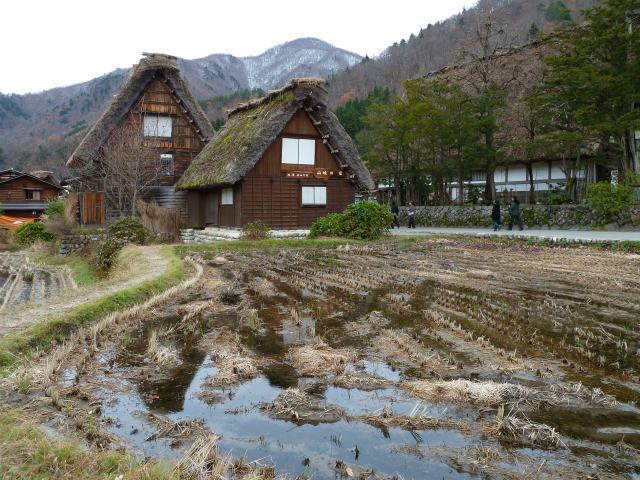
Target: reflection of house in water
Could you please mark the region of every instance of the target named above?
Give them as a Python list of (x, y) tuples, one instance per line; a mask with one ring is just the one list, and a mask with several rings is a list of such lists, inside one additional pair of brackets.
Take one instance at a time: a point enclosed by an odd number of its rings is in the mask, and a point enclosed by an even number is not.
[(282, 332), (283, 344), (286, 346), (290, 345), (303, 344), (307, 343), (315, 337), (315, 319), (310, 315), (308, 316), (301, 316), (298, 318), (293, 318), (289, 317), (283, 319), (282, 328)]

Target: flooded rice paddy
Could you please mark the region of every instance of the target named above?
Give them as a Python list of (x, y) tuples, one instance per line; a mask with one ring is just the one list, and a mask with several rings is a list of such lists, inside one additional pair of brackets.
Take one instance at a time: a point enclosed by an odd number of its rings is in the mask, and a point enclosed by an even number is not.
[[(180, 460), (199, 437), (215, 439), (219, 456), (231, 462), (228, 476), (242, 476), (242, 465), (275, 467), (275, 474), (296, 478), (640, 478), (640, 332), (640, 257), (585, 249), (553, 249), (479, 241), (425, 240), (420, 242), (197, 254), (195, 258), (205, 269), (195, 286), (143, 312), (125, 326), (101, 337), (87, 335), (56, 367), (48, 367), (48, 402), (60, 411), (53, 424), (75, 424), (97, 445), (118, 445), (148, 457)], [(198, 466), (200, 474), (207, 471), (207, 463)]]

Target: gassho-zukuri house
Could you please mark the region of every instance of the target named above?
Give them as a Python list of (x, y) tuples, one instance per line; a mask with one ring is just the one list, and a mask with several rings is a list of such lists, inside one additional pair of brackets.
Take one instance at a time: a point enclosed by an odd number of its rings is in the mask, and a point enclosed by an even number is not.
[(373, 179), (361, 160), (356, 147), (335, 116), (327, 107), (327, 94), (323, 80), (300, 78), (279, 90), (271, 91), (263, 98), (239, 105), (227, 112), (228, 118), (225, 125), (194, 159), (176, 185), (176, 191), (187, 191), (188, 227), (201, 228), (208, 226), (240, 227), (257, 220), (265, 222), (270, 228), (287, 229), (308, 227), (319, 217), (335, 212), (341, 212), (359, 195), (365, 195), (375, 189)]
[[(163, 54), (145, 53), (145, 57), (134, 67), (129, 78), (109, 107), (91, 129), (67, 161), (67, 167), (83, 171), (79, 176), (69, 181), (79, 195), (81, 219), (82, 224), (102, 224), (115, 220), (123, 214), (116, 205), (118, 182), (108, 178), (109, 174), (100, 166), (109, 154), (111, 145), (131, 141), (129, 137), (118, 136), (134, 123), (134, 130), (142, 137), (140, 149), (145, 156), (145, 168), (153, 170), (153, 175), (147, 175), (148, 186), (144, 193), (144, 200), (156, 200), (160, 206), (177, 210), (186, 218), (186, 193), (175, 191), (175, 184), (195, 157), (213, 136), (215, 132), (204, 112), (193, 96), (181, 75), (177, 57)], [(129, 211), (132, 206), (123, 205)]]

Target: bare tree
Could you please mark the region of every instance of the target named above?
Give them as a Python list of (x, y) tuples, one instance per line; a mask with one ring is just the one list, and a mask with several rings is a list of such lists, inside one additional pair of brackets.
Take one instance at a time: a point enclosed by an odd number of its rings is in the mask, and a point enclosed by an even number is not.
[(152, 185), (156, 184), (161, 173), (157, 151), (148, 145), (145, 136), (141, 114), (131, 113), (128, 118), (113, 130), (101, 150), (101, 160), (95, 165), (97, 175), (101, 178), (106, 202), (116, 207), (120, 216), (128, 214), (136, 217), (136, 203)]

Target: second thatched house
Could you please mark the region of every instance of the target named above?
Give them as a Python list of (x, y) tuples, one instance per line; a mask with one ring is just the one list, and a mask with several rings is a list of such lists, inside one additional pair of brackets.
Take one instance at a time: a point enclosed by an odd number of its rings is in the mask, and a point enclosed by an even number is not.
[(161, 54), (145, 54), (144, 58), (133, 68), (129, 79), (103, 115), (94, 125), (68, 160), (67, 166), (77, 174), (69, 183), (79, 195), (81, 220), (85, 224), (101, 224), (133, 213), (137, 199), (156, 200), (160, 206), (177, 210), (186, 218), (186, 194), (175, 191), (174, 185), (195, 157), (213, 136), (214, 131), (205, 114), (189, 90), (181, 75), (177, 57)]
[(340, 212), (360, 194), (365, 194), (375, 189), (372, 177), (360, 159), (356, 147), (335, 116), (326, 108), (327, 94), (322, 79), (293, 79), (290, 84), (279, 90), (271, 91), (263, 98), (240, 105), (228, 112), (228, 119), (222, 130), (205, 147), (188, 168), (176, 186), (177, 190), (188, 191), (188, 222), (190, 227), (201, 228), (207, 226), (239, 227), (260, 219), (272, 228), (293, 228), (308, 227), (319, 217), (334, 212)]

